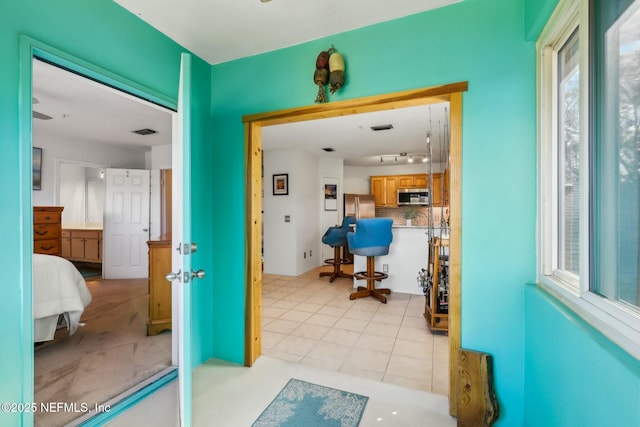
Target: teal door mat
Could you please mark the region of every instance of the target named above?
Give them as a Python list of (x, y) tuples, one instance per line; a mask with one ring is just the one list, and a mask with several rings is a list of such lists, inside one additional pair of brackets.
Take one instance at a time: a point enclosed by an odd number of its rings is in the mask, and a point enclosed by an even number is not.
[(358, 427), (368, 400), (368, 397), (291, 378), (286, 385), (252, 425), (252, 427), (334, 427)]

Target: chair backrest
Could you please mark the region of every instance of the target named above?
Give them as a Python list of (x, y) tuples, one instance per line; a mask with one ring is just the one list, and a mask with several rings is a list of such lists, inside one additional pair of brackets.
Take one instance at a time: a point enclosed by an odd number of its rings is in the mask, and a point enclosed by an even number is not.
[(392, 231), (392, 226), (393, 220), (390, 218), (367, 218), (356, 221), (356, 228), (355, 232), (347, 232), (347, 238), (350, 252), (357, 255), (368, 256), (375, 256), (388, 254), (390, 244), (393, 238)]
[(350, 231), (350, 225), (356, 223), (356, 218), (352, 216), (344, 216), (341, 226), (329, 227), (325, 233), (322, 238), (322, 242), (331, 246), (345, 246), (347, 241), (346, 240), (346, 236), (348, 231)]

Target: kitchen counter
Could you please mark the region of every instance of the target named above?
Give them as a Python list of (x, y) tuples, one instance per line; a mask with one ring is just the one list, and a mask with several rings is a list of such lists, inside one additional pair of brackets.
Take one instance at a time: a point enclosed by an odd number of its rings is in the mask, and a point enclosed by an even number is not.
[[(428, 227), (422, 226), (393, 225), (392, 229), (393, 239), (391, 243), (388, 255), (375, 257), (375, 270), (382, 272), (385, 263), (388, 267), (388, 278), (376, 283), (377, 287), (389, 288), (393, 292), (419, 295), (423, 295), (422, 288), (418, 286), (418, 273), (422, 268), (426, 268), (428, 255), (428, 239), (426, 233)], [(366, 257), (354, 255), (354, 272), (366, 271)], [(354, 280), (354, 286), (366, 286), (366, 280)]]
[(88, 225), (76, 224), (72, 224), (70, 225), (64, 225), (63, 224), (62, 229), (71, 230), (90, 230), (99, 231), (103, 230), (103, 229), (102, 225)]

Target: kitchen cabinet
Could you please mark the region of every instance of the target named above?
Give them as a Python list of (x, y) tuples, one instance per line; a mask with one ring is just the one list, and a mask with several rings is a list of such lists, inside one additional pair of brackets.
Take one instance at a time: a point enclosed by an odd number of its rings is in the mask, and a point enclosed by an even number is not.
[(62, 230), (62, 256), (68, 260), (95, 263), (102, 263), (102, 230), (96, 229), (86, 229), (78, 228), (70, 229), (66, 228)]
[(370, 176), (371, 193), (374, 195), (375, 205), (377, 207), (397, 207), (397, 191), (398, 185), (396, 176)]
[(443, 173), (432, 174), (433, 188), (433, 193), (432, 202), (433, 206), (448, 206), (448, 192), (449, 188), (448, 175), (448, 170)]
[[(429, 174), (412, 174), (410, 175), (378, 176), (370, 177), (371, 192), (374, 196), (376, 207), (397, 207), (397, 188), (429, 188)], [(443, 173), (436, 173), (431, 175), (432, 183), (432, 206), (439, 206), (448, 205), (448, 190), (449, 186), (448, 177), (448, 170)]]
[(169, 236), (165, 240), (151, 241), (147, 242), (149, 249), (148, 253), (149, 257), (149, 320), (147, 323), (147, 336), (155, 335), (165, 330), (171, 330), (172, 326), (172, 284), (165, 279), (166, 275), (171, 272), (171, 240)]
[(427, 174), (414, 174), (410, 175), (397, 175), (397, 188), (427, 188), (428, 182)]
[(34, 253), (53, 255), (61, 256), (61, 248), (61, 215), (64, 207), (56, 207), (34, 206)]

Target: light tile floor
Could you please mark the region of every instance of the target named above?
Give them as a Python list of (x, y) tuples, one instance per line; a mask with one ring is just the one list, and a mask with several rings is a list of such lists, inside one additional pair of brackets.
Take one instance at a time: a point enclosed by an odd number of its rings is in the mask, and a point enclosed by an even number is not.
[[(243, 427), (251, 425), (291, 377), (368, 396), (369, 400), (360, 425), (364, 427), (375, 426), (411, 427), (421, 425), (449, 427), (457, 422), (448, 413), (448, 343), (447, 335), (431, 333), (423, 317), (424, 296), (393, 293), (386, 305), (371, 298), (350, 301), (351, 281), (341, 278), (330, 284), (327, 277), (319, 279), (318, 273), (325, 267), (297, 277), (265, 275), (263, 282), (263, 355), (249, 368), (213, 359), (195, 369), (193, 376), (193, 426), (208, 426)], [(138, 425), (153, 425), (157, 427), (173, 427), (178, 426), (177, 381), (173, 381), (107, 424), (111, 427)]]
[(328, 277), (319, 278), (319, 271), (329, 271), (331, 267), (324, 266), (296, 277), (265, 274), (263, 278), (262, 341), (263, 354), (275, 358), (309, 366), (444, 395), (448, 395), (449, 348), (448, 337), (444, 334), (431, 332), (424, 318), (424, 296), (394, 293), (389, 296), (386, 305), (371, 297), (351, 301), (348, 296), (352, 291), (352, 281), (340, 277), (330, 284)]
[[(456, 425), (456, 420), (448, 415), (448, 398), (444, 396), (335, 372), (263, 356), (250, 368), (213, 359), (196, 368), (193, 375), (193, 427), (221, 426), (228, 427), (248, 427), (252, 424), (291, 378), (295, 378), (317, 384), (364, 395), (369, 398), (360, 424), (361, 427), (413, 427), (418, 426), (451, 427)], [(173, 381), (131, 408), (106, 425), (110, 427), (124, 427), (146, 425), (157, 427), (178, 427), (177, 381)]]

